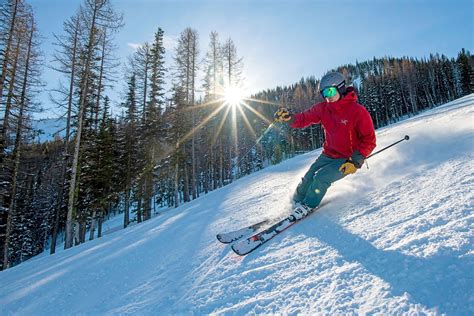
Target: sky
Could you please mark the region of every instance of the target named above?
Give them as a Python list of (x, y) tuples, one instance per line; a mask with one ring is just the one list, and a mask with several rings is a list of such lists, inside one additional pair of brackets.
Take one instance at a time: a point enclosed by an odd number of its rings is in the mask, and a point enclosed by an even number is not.
[[(158, 27), (164, 29), (167, 52), (167, 67), (171, 67), (176, 40), (186, 27), (194, 28), (199, 33), (200, 57), (204, 58), (209, 42), (209, 34), (213, 31), (218, 32), (221, 41), (231, 38), (234, 42), (239, 56), (243, 58), (244, 66), (245, 89), (249, 93), (255, 93), (262, 90), (295, 83), (303, 77), (314, 76), (319, 79), (325, 72), (338, 66), (383, 56), (401, 57), (406, 56), (421, 58), (428, 57), (430, 53), (439, 53), (454, 58), (463, 47), (473, 52), (474, 42), (474, 0), (429, 1), (415, 0), (312, 1), (306, 0), (248, 0), (236, 1), (214, 0), (165, 0), (112, 0), (116, 12), (123, 13), (125, 25), (116, 36), (117, 56), (123, 63), (140, 43), (151, 42)], [(33, 6), (42, 40), (42, 50), (45, 56), (45, 65), (49, 65), (52, 59), (54, 34), (62, 34), (64, 21), (74, 14), (83, 0), (26, 0)], [(47, 91), (58, 86), (60, 75), (45, 67), (42, 77), (46, 84), (45, 90), (39, 97), (45, 109), (35, 117), (56, 117), (61, 113), (50, 105)], [(107, 91), (114, 103), (118, 104), (124, 84), (118, 81), (113, 91)]]

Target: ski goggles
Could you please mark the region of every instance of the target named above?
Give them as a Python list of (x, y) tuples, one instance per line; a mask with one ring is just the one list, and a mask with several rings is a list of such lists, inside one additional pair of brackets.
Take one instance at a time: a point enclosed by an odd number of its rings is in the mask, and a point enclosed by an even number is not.
[(338, 91), (336, 87), (327, 87), (321, 91), (322, 96), (325, 98), (330, 98), (334, 97), (337, 93)]

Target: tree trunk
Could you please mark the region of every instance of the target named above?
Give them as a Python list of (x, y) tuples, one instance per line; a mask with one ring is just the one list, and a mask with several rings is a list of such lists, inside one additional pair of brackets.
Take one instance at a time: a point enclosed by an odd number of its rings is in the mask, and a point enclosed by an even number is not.
[(124, 220), (124, 228), (126, 228), (129, 224), (130, 220), (129, 216), (130, 210), (130, 189), (127, 184), (127, 186), (125, 190), (125, 201)]
[(10, 52), (13, 39), (17, 18), (18, 6), (20, 2), (20, 0), (16, 0), (14, 6), (12, 14), (12, 18), (8, 35), (8, 38), (4, 54), (4, 60), (3, 60), (1, 76), (0, 81), (0, 100), (2, 100), (3, 96), (3, 92), (4, 86), (6, 79), (8, 63), (10, 62), (9, 57)]
[(91, 220), (89, 235), (89, 240), (93, 240), (94, 239), (95, 227), (96, 221), (96, 217), (97, 211), (95, 210), (94, 209), (93, 214)]
[(196, 157), (195, 138), (196, 132), (195, 128), (196, 122), (194, 104), (195, 100), (195, 79), (196, 75), (195, 70), (196, 64), (195, 66), (196, 44), (196, 40), (195, 36), (192, 36), (191, 56), (192, 60), (191, 65), (191, 95), (192, 117), (192, 131), (193, 129), (192, 138), (192, 173), (191, 175), (192, 179), (191, 183), (192, 197), (194, 199), (198, 197), (196, 188), (197, 184), (196, 177)]
[(96, 17), (98, 8), (95, 5), (92, 18), (92, 24), (89, 31), (88, 48), (84, 74), (81, 84), (82, 89), (81, 94), (79, 107), (78, 122), (75, 145), (70, 184), (66, 225), (66, 233), (65, 250), (73, 246), (73, 234), (72, 227), (74, 203), (76, 190), (75, 191), (76, 186), (79, 158), (80, 147), (84, 112), (89, 84), (89, 77), (91, 60), (93, 53), (93, 46), (96, 30)]
[(100, 101), (102, 94), (102, 85), (104, 70), (104, 66), (106, 38), (106, 30), (104, 29), (102, 46), (101, 59), (99, 75), (98, 89), (97, 92), (95, 108), (95, 119), (94, 121), (96, 131), (98, 127)]
[(85, 239), (86, 233), (87, 224), (85, 220), (80, 223), (80, 243), (84, 243), (86, 238)]
[(103, 221), (103, 216), (102, 214), (104, 213), (101, 213), (98, 219), (98, 233), (97, 238), (101, 238), (102, 237)]
[(20, 162), (21, 150), (21, 142), (23, 125), (24, 113), (26, 109), (27, 95), (26, 97), (28, 82), (28, 78), (30, 63), (32, 45), (34, 30), (34, 21), (31, 16), (31, 28), (29, 36), (26, 58), (25, 70), (23, 78), (22, 89), (20, 101), (20, 112), (19, 110), (16, 132), (15, 144), (13, 152), (14, 161), (13, 180), (11, 191), (11, 198), (8, 213), (4, 248), (3, 267), (9, 268), (9, 246), (10, 236), (13, 230), (12, 223), (13, 217), (15, 214), (15, 197), (17, 190), (18, 175)]
[(20, 51), (20, 40), (18, 40), (15, 51), (15, 57), (13, 63), (13, 67), (11, 71), (11, 75), (7, 97), (5, 105), (5, 109), (2, 127), (0, 138), (0, 165), (3, 165), (5, 156), (5, 150), (9, 145), (8, 140), (9, 124), (12, 105), (12, 101), (14, 98), (14, 91), (16, 80), (16, 74), (18, 63), (18, 59)]
[(80, 243), (80, 233), (81, 225), (79, 221), (77, 219), (74, 223), (74, 245), (79, 245)]
[[(146, 119), (146, 104), (148, 81), (148, 69), (149, 61), (148, 56), (146, 56), (146, 60), (144, 66), (145, 66), (144, 71), (144, 75), (143, 92), (143, 96), (142, 117), (143, 121), (147, 120)], [(147, 49), (147, 53), (148, 55), (148, 51)]]
[(148, 149), (145, 151), (146, 157), (146, 162), (144, 170), (142, 174), (143, 184), (143, 192), (142, 190), (143, 198), (143, 220), (147, 220), (151, 218), (151, 203), (153, 191), (153, 168), (151, 168), (154, 158), (154, 148), (151, 148), (151, 154)]
[(174, 176), (174, 193), (175, 207), (176, 209), (179, 205), (179, 165), (178, 158), (179, 144), (179, 140), (176, 145), (176, 158)]
[(190, 201), (189, 190), (189, 178), (187, 164), (185, 161), (184, 166), (184, 181), (183, 192), (183, 196), (184, 202), (188, 202)]
[(61, 169), (60, 179), (61, 187), (59, 192), (58, 197), (55, 213), (55, 217), (52, 235), (52, 239), (50, 251), (51, 255), (55, 253), (57, 241), (57, 236), (59, 228), (60, 214), (64, 199), (66, 181), (67, 167), (69, 159), (69, 153), (70, 131), (71, 127), (72, 105), (74, 89), (74, 83), (76, 63), (77, 46), (79, 27), (79, 17), (76, 17), (76, 22), (74, 32), (72, 52), (71, 63), (71, 72), (69, 82), (68, 105), (66, 127), (66, 131), (64, 145), (64, 156), (63, 163)]
[(219, 187), (222, 187), (224, 184), (224, 154), (223, 149), (222, 138), (220, 138), (219, 143)]
[[(141, 223), (142, 221), (142, 200), (143, 200), (142, 196), (139, 196), (138, 200), (137, 211), (137, 223)], [(142, 185), (140, 185), (139, 188), (140, 195), (141, 195), (143, 191), (142, 190)]]

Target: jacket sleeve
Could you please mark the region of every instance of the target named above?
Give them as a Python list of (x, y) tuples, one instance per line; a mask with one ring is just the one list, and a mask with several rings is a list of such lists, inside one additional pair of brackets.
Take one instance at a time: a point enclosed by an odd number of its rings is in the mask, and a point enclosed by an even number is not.
[(372, 119), (370, 115), (366, 109), (361, 105), (361, 110), (359, 114), (359, 119), (357, 120), (356, 127), (357, 136), (359, 140), (358, 148), (356, 148), (364, 157), (368, 157), (372, 152), (376, 146), (376, 139), (375, 132)]
[(309, 109), (301, 113), (293, 114), (294, 120), (290, 125), (291, 127), (296, 128), (303, 128), (312, 124), (317, 124), (321, 122), (321, 113), (322, 105), (323, 104), (319, 103), (314, 105)]

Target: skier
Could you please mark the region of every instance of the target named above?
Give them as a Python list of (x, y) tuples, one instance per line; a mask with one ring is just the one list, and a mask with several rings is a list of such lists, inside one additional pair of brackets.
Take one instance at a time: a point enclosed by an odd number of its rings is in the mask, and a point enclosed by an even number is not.
[(307, 215), (309, 211), (319, 205), (327, 190), (332, 183), (354, 173), (363, 166), (366, 157), (368, 157), (376, 146), (376, 137), (371, 117), (365, 107), (357, 103), (357, 96), (354, 87), (346, 87), (344, 76), (336, 72), (331, 72), (322, 77), (319, 87), (319, 91), (325, 101), (315, 104), (309, 109), (301, 113), (293, 114), (286, 108), (280, 108), (275, 114), (275, 120), (289, 124), (292, 128), (303, 128), (313, 124), (321, 123), (325, 132), (325, 140), (322, 153), (308, 170), (297, 187), (293, 197), (295, 204), (293, 215), (295, 219), (299, 219)]

